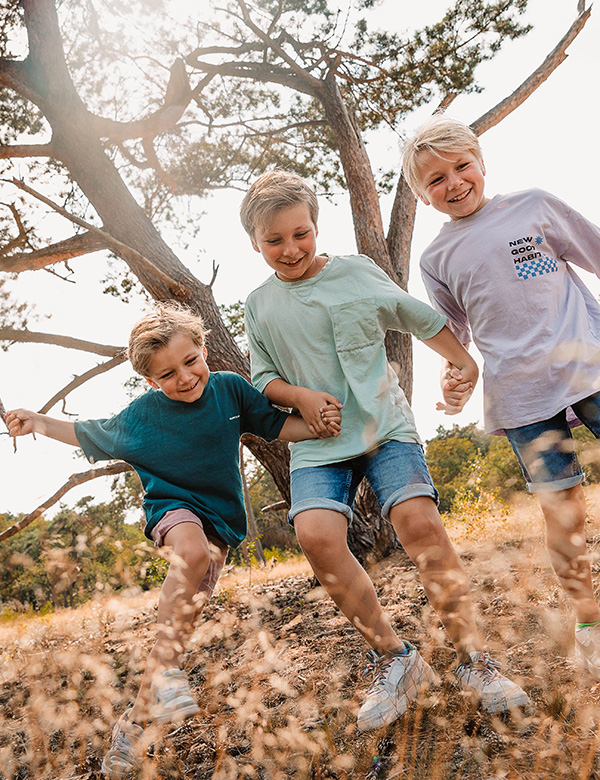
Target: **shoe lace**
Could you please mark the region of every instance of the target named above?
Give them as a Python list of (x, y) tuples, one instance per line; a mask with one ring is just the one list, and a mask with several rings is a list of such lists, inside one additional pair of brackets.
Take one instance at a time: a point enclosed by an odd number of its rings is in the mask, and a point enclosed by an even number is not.
[(367, 659), (367, 663), (365, 667), (362, 671), (362, 678), (373, 675), (373, 681), (368, 691), (373, 692), (376, 688), (384, 685), (392, 662), (395, 660), (396, 656), (385, 656), (378, 654), (375, 650), (371, 650), (366, 653)]
[(486, 683), (491, 682), (499, 676), (500, 663), (493, 659), (491, 657), (488, 652), (479, 652), (474, 659), (466, 661), (459, 665), (459, 669), (471, 667), (479, 673), (484, 679)]

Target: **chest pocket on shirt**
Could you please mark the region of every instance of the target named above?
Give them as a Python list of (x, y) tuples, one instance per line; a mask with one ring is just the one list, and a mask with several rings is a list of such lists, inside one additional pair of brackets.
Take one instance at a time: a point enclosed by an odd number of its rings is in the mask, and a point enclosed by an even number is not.
[(352, 301), (334, 306), (330, 308), (336, 349), (341, 352), (357, 350), (377, 343), (382, 339), (377, 319), (377, 307), (375, 298), (371, 297)]

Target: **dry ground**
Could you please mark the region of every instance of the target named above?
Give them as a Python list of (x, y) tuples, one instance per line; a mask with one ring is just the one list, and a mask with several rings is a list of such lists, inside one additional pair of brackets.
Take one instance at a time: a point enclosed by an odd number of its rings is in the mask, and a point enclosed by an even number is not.
[[(185, 664), (202, 710), (198, 716), (172, 728), (148, 729), (148, 747), (139, 776), (145, 780), (175, 778), (227, 780), (237, 778), (317, 780), (324, 778), (379, 780), (479, 780), (600, 779), (600, 688), (583, 679), (573, 660), (573, 618), (552, 573), (543, 547), (541, 518), (535, 501), (524, 497), (507, 516), (500, 514), (449, 528), (470, 576), (488, 649), (527, 690), (535, 704), (532, 712), (514, 720), (483, 717), (453, 685), (449, 674), (455, 655), (429, 606), (414, 570), (399, 557), (388, 559), (371, 571), (383, 604), (402, 634), (417, 645), (439, 674), (440, 683), (402, 719), (387, 729), (361, 736), (355, 729), (355, 715), (369, 683), (361, 678), (365, 645), (319, 588), (314, 588), (304, 559), (263, 570), (235, 570), (224, 576), (197, 632)], [(78, 609), (0, 626), (0, 780), (95, 780), (101, 777), (99, 768), (114, 718), (132, 700), (147, 651), (154, 640), (156, 592), (99, 599)], [(589, 519), (588, 534), (596, 579), (599, 572), (600, 522)], [(589, 517), (600, 517), (600, 488), (588, 491)]]

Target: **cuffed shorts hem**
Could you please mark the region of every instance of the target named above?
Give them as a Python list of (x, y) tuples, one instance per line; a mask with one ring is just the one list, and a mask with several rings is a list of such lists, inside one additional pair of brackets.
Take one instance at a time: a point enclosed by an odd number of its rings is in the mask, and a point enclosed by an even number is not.
[(293, 525), (295, 517), (302, 512), (312, 510), (330, 510), (338, 512), (346, 516), (350, 523), (353, 515), (352, 509), (345, 504), (334, 500), (323, 498), (313, 497), (315, 498), (304, 499), (294, 504), (290, 509), (288, 513), (288, 520), (289, 524)]
[(436, 504), (439, 504), (439, 498), (438, 491), (432, 485), (426, 484), (412, 484), (394, 493), (385, 503), (382, 509), (382, 515), (384, 519), (389, 520), (389, 515), (391, 508), (410, 499), (418, 497), (430, 497)]
[(531, 493), (546, 492), (556, 492), (566, 490), (584, 482), (585, 478), (584, 473), (580, 473), (573, 476), (546, 483), (534, 483), (526, 482), (527, 488)]

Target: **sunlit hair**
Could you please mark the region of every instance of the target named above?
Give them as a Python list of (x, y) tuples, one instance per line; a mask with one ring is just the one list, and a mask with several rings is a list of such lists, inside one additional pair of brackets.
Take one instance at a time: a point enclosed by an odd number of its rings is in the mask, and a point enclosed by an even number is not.
[(155, 309), (145, 315), (134, 325), (130, 334), (127, 354), (134, 370), (143, 377), (149, 377), (151, 360), (156, 351), (167, 346), (170, 341), (175, 335), (182, 334), (189, 337), (197, 346), (202, 347), (205, 342), (206, 331), (201, 318), (183, 305), (172, 303), (162, 303), (157, 305)]
[(404, 145), (402, 166), (403, 174), (410, 188), (417, 197), (423, 194), (423, 183), (420, 176), (419, 155), (426, 150), (443, 159), (444, 155), (470, 152), (483, 164), (482, 152), (478, 138), (470, 127), (462, 122), (451, 118), (443, 114), (436, 114), (418, 129), (415, 135)]
[(295, 173), (282, 169), (274, 169), (261, 175), (252, 185), (244, 197), (240, 209), (240, 215), (243, 227), (249, 235), (254, 240), (256, 228), (264, 228), (275, 214), (282, 209), (304, 203), (308, 206), (312, 223), (317, 224), (319, 209), (317, 197), (313, 189), (308, 185), (304, 179)]

